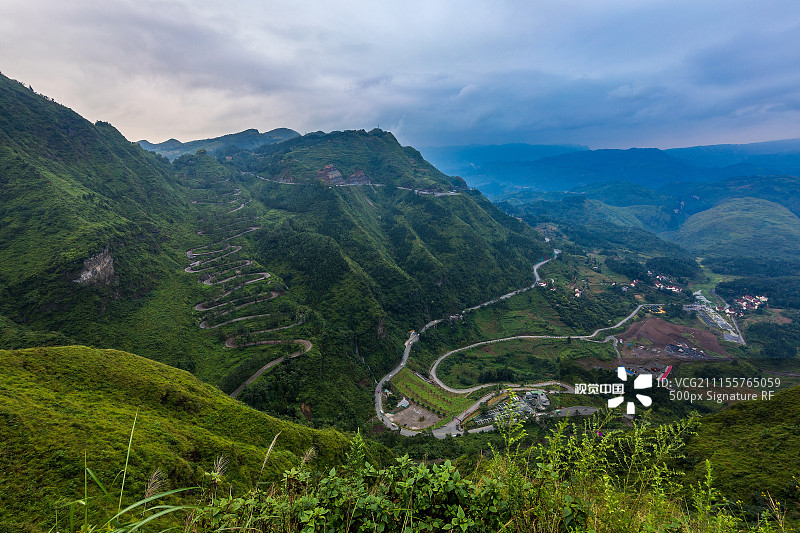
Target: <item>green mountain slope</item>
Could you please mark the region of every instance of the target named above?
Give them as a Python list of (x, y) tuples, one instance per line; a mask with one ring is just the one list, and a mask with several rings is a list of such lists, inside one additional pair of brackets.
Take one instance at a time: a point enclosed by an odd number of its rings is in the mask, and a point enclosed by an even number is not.
[(743, 176), (706, 184), (692, 184), (671, 192), (684, 202), (684, 210), (690, 214), (710, 208), (728, 199), (748, 197), (771, 201), (784, 206), (795, 214), (800, 216), (800, 177), (786, 175), (770, 175), (766, 176)]
[[(307, 286), (311, 301), (329, 298), (334, 286), (348, 271), (362, 277), (381, 307), (405, 326), (415, 326), (472, 302), (476, 303), (506, 289), (531, 280), (531, 261), (539, 259), (544, 250), (542, 238), (523, 224), (501, 212), (478, 193), (457, 189), (454, 194), (439, 196), (419, 192), (448, 189), (459, 182), (438, 172), (411, 149), (401, 148), (389, 133), (377, 132), (335, 134), (310, 147), (292, 151), (289, 174), (312, 182), (307, 185), (292, 185), (261, 181), (253, 193), (280, 223), (265, 230), (266, 238), (261, 245), (263, 257), (267, 264), (286, 263), (287, 268), (305, 276), (301, 285)], [(316, 180), (316, 171), (332, 163), (344, 176), (361, 169), (375, 185), (330, 186)], [(258, 174), (269, 179), (285, 176), (287, 171), (281, 170), (277, 175)], [(286, 154), (275, 154), (279, 165), (290, 158)], [(418, 192), (402, 189), (412, 185)]]
[(0, 76), (0, 206), (0, 313), (19, 324), (40, 330), (64, 330), (69, 335), (72, 328), (111, 312), (124, 301), (135, 301), (150, 292), (164, 275), (173, 269), (177, 255), (172, 247), (172, 240), (188, 230), (186, 205), (180, 184), (175, 181), (167, 161), (132, 144), (107, 123), (91, 124), (69, 109), (36, 94), (15, 81)]
[[(532, 281), (532, 265), (546, 253), (542, 236), (500, 211), (478, 193), (467, 190), (462, 179), (444, 176), (412, 148), (400, 146), (391, 134), (380, 130), (315, 134), (219, 156), (224, 166), (205, 154), (183, 156), (172, 163), (129, 142), (107, 124), (92, 125), (73, 112), (9, 79), (2, 79), (1, 141), (0, 314), (5, 348), (68, 342), (125, 350), (187, 369), (230, 392), (265, 363), (291, 351), (291, 346), (261, 344), (232, 349), (225, 343), (249, 340), (295, 343), (302, 339), (313, 346), (308, 353), (269, 371), (241, 398), (283, 416), (313, 418), (313, 423), (357, 426), (371, 414), (370, 390), (375, 379), (396, 362), (408, 330)], [(193, 256), (195, 261), (212, 258), (207, 268), (232, 269), (267, 280), (233, 294), (235, 276), (228, 284), (204, 283), (212, 271), (188, 270), (187, 250), (218, 243), (236, 255), (236, 264), (226, 262), (227, 253)]]
[(766, 506), (764, 494), (768, 493), (777, 500), (787, 502), (795, 514), (800, 510), (800, 428), (800, 386), (779, 393), (769, 400), (743, 402), (732, 405), (721, 412), (703, 419), (696, 434), (686, 446), (687, 472), (693, 480), (701, 480), (704, 474), (703, 459), (710, 459), (713, 465), (716, 485), (724, 495), (732, 501), (741, 500), (746, 505)]
[(299, 136), (298, 132), (285, 128), (280, 128), (261, 133), (255, 129), (249, 129), (241, 132), (208, 139), (190, 141), (183, 143), (175, 139), (171, 139), (160, 143), (151, 143), (145, 140), (137, 141), (143, 149), (154, 152), (167, 158), (173, 160), (185, 154), (192, 154), (201, 149), (210, 152), (216, 152), (225, 153), (242, 149), (251, 150), (264, 145), (281, 142)]
[(714, 207), (691, 216), (673, 236), (674, 240), (689, 249), (701, 255), (710, 257), (767, 258), (774, 260), (795, 261), (800, 259), (800, 218), (784, 207), (773, 202), (754, 198), (737, 198), (722, 202)]
[(509, 213), (527, 220), (533, 223), (538, 220), (545, 221), (552, 220), (579, 221), (583, 223), (611, 223), (615, 225), (625, 227), (642, 228), (643, 224), (630, 210), (623, 207), (617, 207), (583, 195), (562, 195), (556, 201), (547, 199), (551, 195), (546, 195), (532, 191), (524, 191), (515, 194), (499, 202), (497, 206)]
[[(229, 461), (226, 477), (241, 489), (255, 486), (267, 449), (277, 433), (281, 433), (264, 468), (264, 480), (276, 479), (283, 470), (298, 465), (304, 452), (313, 446), (317, 454), (310, 466), (321, 469), (340, 462), (348, 445), (346, 437), (333, 431), (314, 430), (284, 422), (248, 408), (185, 372), (124, 352), (72, 346), (8, 351), (0, 350), (0, 392), (0, 522), (52, 523), (55, 513), (53, 506), (59, 499), (74, 500), (82, 498), (84, 454), (88, 466), (108, 488), (118, 491), (131, 429), (138, 410), (125, 488), (127, 504), (141, 499), (150, 473), (158, 467), (167, 476), (169, 488), (193, 486), (203, 483), (203, 471), (210, 471), (215, 459), (223, 453)], [(99, 489), (93, 483), (90, 489), (92, 515), (104, 506)], [(116, 495), (112, 502), (116, 511)]]
[(443, 191), (467, 187), (461, 178), (447, 176), (425, 161), (419, 152), (410, 147), (402, 147), (391, 133), (376, 129), (369, 132), (363, 130), (326, 133), (318, 132), (277, 144), (264, 146), (252, 152), (244, 151), (232, 156), (234, 164), (241, 170), (258, 172), (275, 180), (297, 183), (315, 182), (320, 179), (335, 183), (337, 172), (344, 183), (367, 182), (422, 190)]
[[(249, 257), (282, 282), (274, 286), (284, 293), (271, 304), (261, 305), (267, 314), (271, 305), (280, 310), (298, 309), (304, 323), (263, 338), (304, 338), (314, 343), (312, 351), (265, 374), (239, 397), (244, 401), (282, 416), (313, 416), (314, 423), (349, 423), (371, 416), (371, 393), (375, 381), (396, 363), (409, 330), (533, 281), (532, 267), (548, 250), (541, 235), (499, 210), (478, 193), (464, 189), (460, 179), (447, 177), (425, 162), (416, 150), (401, 147), (391, 134), (376, 130), (310, 135), (260, 149), (235, 154), (227, 167), (241, 171), (227, 183), (252, 201), (241, 212), (255, 216), (261, 228), (246, 235)], [(263, 331), (267, 328), (240, 322), (223, 328)], [(241, 353), (239, 366), (243, 369), (258, 357)], [(204, 157), (194, 156), (195, 164), (184, 158), (175, 161), (177, 166), (200, 164)]]

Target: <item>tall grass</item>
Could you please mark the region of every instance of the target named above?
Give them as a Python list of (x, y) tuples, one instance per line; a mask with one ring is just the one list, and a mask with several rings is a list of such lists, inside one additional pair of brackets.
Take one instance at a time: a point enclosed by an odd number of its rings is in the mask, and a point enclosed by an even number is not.
[[(111, 501), (111, 494), (105, 485), (89, 467), (86, 452), (84, 454), (84, 483), (83, 498), (58, 504), (56, 508), (55, 523), (49, 531), (50, 533), (73, 532), (87, 533), (98, 532), (120, 533), (138, 531), (157, 531), (151, 526), (164, 523), (167, 517), (180, 511), (184, 512), (193, 510), (195, 505), (161, 503), (171, 496), (194, 490), (198, 487), (180, 488), (161, 492), (157, 491), (163, 484), (163, 474), (159, 475), (157, 469), (151, 476), (144, 497), (122, 509), (125, 482), (127, 475), (135, 428), (139, 413), (137, 409), (131, 428), (124, 466), (120, 473), (122, 477), (116, 513), (103, 520), (90, 521), (89, 478), (95, 483), (103, 495), (98, 503), (96, 513), (103, 513)], [(76, 530), (75, 509), (83, 506), (83, 522)], [(65, 508), (69, 510), (66, 519), (66, 530), (59, 519), (58, 511)], [(166, 531), (176, 529), (173, 524), (159, 530)], [(107, 505), (101, 505), (104, 499)], [(142, 514), (137, 515), (140, 509)]]
[[(769, 498), (771, 505), (753, 524), (744, 521), (733, 506), (715, 490), (712, 466), (707, 460), (705, 478), (693, 488), (680, 485), (680, 473), (670, 466), (683, 457), (683, 443), (698, 424), (695, 416), (669, 425), (653, 426), (645, 416), (627, 430), (609, 429), (612, 415), (605, 412), (579, 422), (560, 421), (545, 441), (525, 448), (526, 431), (510, 410), (496, 422), (505, 444), (499, 449), (492, 449), (469, 475), (464, 475), (449, 460), (441, 464), (413, 463), (406, 455), (391, 465), (380, 469), (366, 460), (365, 441), (356, 433), (344, 465), (324, 472), (313, 472), (314, 448), (310, 448), (296, 466), (284, 472), (280, 482), (261, 483), (261, 474), (252, 490), (235, 497), (225, 479), (226, 458), (219, 457), (202, 488), (178, 489), (147, 496), (94, 525), (85, 518), (80, 532), (184, 531), (193, 533), (230, 531), (265, 532), (368, 531), (409, 533), (427, 531), (564, 533), (569, 532), (615, 533), (664, 532), (771, 533), (795, 531), (781, 504)], [(190, 504), (166, 504), (163, 499), (185, 492), (181, 497), (195, 500)], [(85, 470), (85, 486), (91, 478), (107, 496), (108, 492), (87, 466)], [(276, 434), (264, 457), (262, 472), (280, 435)], [(69, 529), (52, 531), (77, 531), (70, 520)]]

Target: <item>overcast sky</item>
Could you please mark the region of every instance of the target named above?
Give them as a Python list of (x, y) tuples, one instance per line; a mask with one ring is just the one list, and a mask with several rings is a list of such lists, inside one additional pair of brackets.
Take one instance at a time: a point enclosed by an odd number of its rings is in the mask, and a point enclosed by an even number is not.
[(0, 71), (92, 119), (109, 121), (129, 139), (159, 142), (172, 137), (185, 141), (255, 128), (261, 131), (287, 126), (300, 132), (382, 128), (392, 131), (404, 145), (495, 144), (511, 142), (585, 144), (593, 148), (642, 146), (671, 147), (800, 137), (800, 2), (796, 0), (738, 1), (699, 0), (413, 1), (249, 1), (1, 0), (0, 5)]

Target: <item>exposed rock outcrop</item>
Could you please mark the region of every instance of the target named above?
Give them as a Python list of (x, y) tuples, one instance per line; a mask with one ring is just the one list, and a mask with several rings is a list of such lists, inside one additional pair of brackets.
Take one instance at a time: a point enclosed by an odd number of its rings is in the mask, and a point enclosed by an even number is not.
[(109, 284), (114, 276), (113, 259), (108, 249), (89, 258), (84, 261), (84, 267), (80, 273), (78, 278), (72, 281), (84, 285)]

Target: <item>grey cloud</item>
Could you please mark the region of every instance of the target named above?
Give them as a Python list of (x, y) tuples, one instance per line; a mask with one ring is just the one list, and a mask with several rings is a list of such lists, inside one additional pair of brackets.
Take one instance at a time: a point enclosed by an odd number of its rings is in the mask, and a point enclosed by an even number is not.
[(478, 3), (447, 1), (372, 5), (354, 2), (265, 3), (243, 0), (220, 4), (209, 0), (116, 2), (78, 0), (68, 3), (43, 0), (36, 7), (20, 0), (8, 0), (0, 8), (0, 51), (7, 51), (0, 69), (35, 85), (44, 85), (49, 95), (94, 119), (110, 120), (131, 138), (206, 137), (248, 128), (290, 127), (303, 131), (397, 126), (399, 139), (410, 144), (452, 144), (456, 142), (566, 142), (606, 146), (662, 144), (677, 145), (690, 136), (707, 135), (706, 142), (761, 140), (751, 136), (800, 136), (795, 118), (800, 102), (800, 13), (794, 0), (775, 0), (770, 11), (743, 0), (701, 2), (682, 0), (584, 2), (578, 0)]

